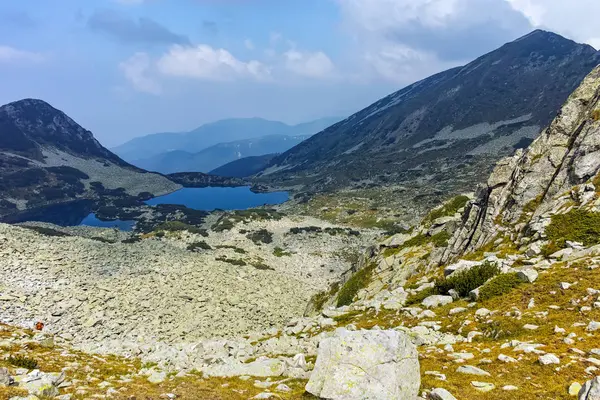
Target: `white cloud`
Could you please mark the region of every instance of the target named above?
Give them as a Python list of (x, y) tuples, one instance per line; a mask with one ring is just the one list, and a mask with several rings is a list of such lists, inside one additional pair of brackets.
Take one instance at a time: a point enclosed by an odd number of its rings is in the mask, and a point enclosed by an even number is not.
[(598, 39), (600, 37), (600, 26), (598, 23), (598, 15), (600, 15), (600, 1), (596, 0), (573, 0), (569, 1), (561, 0), (503, 0), (508, 2), (514, 9), (519, 11), (528, 18), (532, 25), (554, 31), (560, 34), (566, 35), (575, 40), (588, 43), (594, 46), (599, 46)]
[(313, 78), (324, 78), (332, 75), (335, 68), (333, 63), (327, 55), (321, 51), (312, 53), (310, 52), (301, 52), (297, 50), (289, 50), (283, 54), (285, 61), (285, 65), (288, 70), (298, 75)]
[(226, 50), (213, 48), (207, 45), (189, 46), (173, 45), (170, 50), (159, 59), (157, 63), (158, 70), (164, 75), (209, 80), (231, 80), (241, 78), (249, 78), (261, 80), (268, 79), (270, 74), (270, 68), (258, 61), (254, 60), (246, 62), (241, 61)]
[(8, 46), (0, 45), (0, 62), (6, 62), (4, 63), (15, 62), (21, 62), (38, 63), (44, 61), (44, 57), (42, 54), (38, 53), (21, 50)]
[(135, 54), (126, 61), (122, 62), (119, 66), (126, 78), (137, 91), (156, 95), (161, 93), (161, 86), (153, 79), (149, 75), (152, 67), (151, 60), (148, 54), (139, 52)]

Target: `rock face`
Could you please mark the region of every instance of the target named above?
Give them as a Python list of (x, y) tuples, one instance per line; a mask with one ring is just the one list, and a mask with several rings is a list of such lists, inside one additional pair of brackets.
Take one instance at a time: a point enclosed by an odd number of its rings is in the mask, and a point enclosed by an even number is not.
[(127, 163), (101, 145), (93, 136), (91, 132), (84, 129), (65, 114), (40, 100), (26, 99), (0, 107), (0, 217), (24, 210), (52, 204), (68, 202), (77, 199), (87, 199), (107, 195), (107, 191), (118, 189), (132, 196), (136, 196), (141, 193), (164, 194), (182, 187), (160, 175), (146, 172)]
[(416, 348), (405, 334), (395, 331), (350, 331), (343, 329), (338, 329), (333, 337), (321, 341), (314, 371), (306, 387), (307, 391), (321, 398), (336, 400), (365, 400), (412, 399), (417, 396), (420, 385), (420, 371)]
[[(479, 248), (498, 234), (500, 226), (510, 226), (518, 235), (526, 230), (538, 231), (548, 220), (542, 215), (556, 208), (555, 196), (585, 182), (596, 175), (600, 169), (600, 93), (600, 66), (591, 72), (569, 98), (553, 122), (527, 150), (520, 151), (511, 158), (499, 162), (485, 186), (480, 189), (476, 200), (472, 202), (464, 216), (462, 225), (451, 240), (442, 261), (446, 261), (457, 255)], [(584, 187), (580, 189), (584, 194), (587, 189)]]
[(333, 190), (343, 187), (371, 187), (394, 182), (411, 188), (398, 196), (398, 204), (426, 211), (450, 195), (472, 190), (474, 185), (483, 181), (497, 160), (529, 144), (552, 119), (569, 95), (600, 60), (594, 48), (575, 43), (552, 33), (536, 31), (481, 57), (469, 64), (440, 73), (404, 88), (316, 135), (273, 160), (258, 180), (285, 186), (305, 185), (308, 190)]
[(578, 400), (600, 400), (600, 377), (595, 377), (595, 378), (586, 382), (581, 389), (578, 394)]

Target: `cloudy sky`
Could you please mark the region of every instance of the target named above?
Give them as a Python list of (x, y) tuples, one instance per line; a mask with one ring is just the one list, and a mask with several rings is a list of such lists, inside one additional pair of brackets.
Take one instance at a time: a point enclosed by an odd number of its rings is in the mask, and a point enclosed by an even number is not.
[(600, 7), (599, 0), (124, 0), (30, 0), (0, 2), (0, 100), (1, 104), (27, 97), (41, 98), (66, 112), (108, 146), (117, 145), (132, 137), (155, 132), (190, 130), (204, 123), (231, 117), (259, 117), (296, 123), (327, 116), (346, 116), (387, 94), (428, 75), (464, 63), (536, 28), (552, 30), (577, 41), (600, 47), (600, 27), (597, 23)]

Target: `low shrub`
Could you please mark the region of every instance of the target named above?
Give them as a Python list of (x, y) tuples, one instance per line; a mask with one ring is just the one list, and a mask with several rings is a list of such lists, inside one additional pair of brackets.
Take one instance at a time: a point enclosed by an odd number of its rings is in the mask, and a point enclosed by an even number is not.
[(586, 247), (600, 243), (600, 213), (592, 212), (580, 209), (573, 209), (567, 213), (552, 215), (551, 222), (546, 228), (546, 234), (549, 240), (559, 248), (566, 248), (566, 241), (582, 242)]
[(408, 296), (405, 304), (408, 306), (420, 304), (424, 299), (430, 296), (439, 294), (434, 286), (433, 288), (428, 288), (416, 293), (416, 294)]
[(23, 368), (25, 368), (29, 370), (33, 370), (37, 368), (38, 367), (38, 363), (36, 360), (29, 358), (21, 356), (10, 356), (7, 360), (10, 364), (16, 367)]
[(273, 254), (274, 255), (277, 257), (291, 256), (291, 253), (286, 251), (280, 247), (275, 247)]
[(468, 296), (469, 292), (481, 286), (491, 278), (499, 274), (500, 270), (496, 264), (488, 262), (484, 262), (469, 269), (454, 273), (451, 277), (440, 279), (435, 283), (435, 290), (440, 294), (447, 295), (451, 289), (455, 289), (462, 298)]
[(350, 305), (360, 290), (364, 288), (370, 283), (376, 264), (370, 264), (370, 265), (353, 274), (351, 278), (343, 285), (338, 294), (337, 299), (337, 307), (341, 307), (346, 305)]
[(514, 288), (520, 285), (522, 282), (519, 278), (517, 273), (509, 273), (507, 274), (501, 274), (497, 276), (487, 283), (480, 289), (479, 293), (479, 297), (481, 300), (485, 300), (508, 293)]
[(195, 251), (199, 249), (204, 250), (212, 250), (212, 247), (204, 241), (198, 241), (200, 242), (195, 242), (190, 244), (187, 246), (187, 250), (191, 251)]
[(446, 203), (439, 207), (431, 211), (423, 220), (423, 225), (430, 225), (434, 221), (439, 218), (447, 216), (452, 216), (467, 204), (469, 197), (462, 195), (460, 195), (455, 197)]
[(172, 232), (183, 231), (187, 231), (194, 234), (199, 234), (205, 237), (207, 236), (206, 230), (194, 226), (180, 221), (168, 221), (156, 226), (155, 231), (167, 231)]
[(235, 252), (239, 254), (246, 254), (246, 252), (244, 249), (236, 247), (237, 246), (227, 245), (217, 245), (219, 246), (215, 246), (219, 249), (231, 249)]
[(321, 311), (326, 302), (339, 290), (339, 284), (340, 283), (336, 282), (330, 286), (328, 290), (320, 292), (312, 296), (309, 303), (310, 303), (315, 311)]
[(46, 227), (38, 226), (23, 226), (23, 228), (29, 229), (46, 236), (61, 237), (67, 237), (71, 236), (70, 234), (54, 229)]
[(241, 266), (246, 266), (247, 264), (245, 261), (237, 259), (230, 259), (226, 257), (218, 257), (214, 260), (232, 264), (230, 265)]
[(141, 237), (136, 235), (129, 238), (123, 240), (122, 243), (127, 244), (131, 244), (136, 243), (141, 241), (142, 239)]
[(272, 270), (274, 271), (275, 269), (261, 262), (254, 262), (250, 264), (255, 268), (259, 270)]
[(248, 234), (246, 237), (251, 240), (257, 245), (264, 244), (268, 244), (273, 242), (273, 233), (272, 233), (265, 229), (262, 229)]

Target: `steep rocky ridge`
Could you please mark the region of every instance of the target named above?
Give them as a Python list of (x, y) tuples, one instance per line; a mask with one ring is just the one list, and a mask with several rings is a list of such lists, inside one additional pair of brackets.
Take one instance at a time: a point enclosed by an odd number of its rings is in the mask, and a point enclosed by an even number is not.
[(484, 181), (496, 161), (520, 148), (526, 147), (553, 118), (563, 102), (598, 62), (600, 56), (592, 47), (578, 44), (550, 32), (536, 31), (479, 58), (468, 65), (443, 72), (404, 88), (316, 135), (275, 159), (256, 179), (282, 187), (300, 187), (299, 191), (331, 190), (343, 187), (364, 187), (395, 184), (411, 188), (401, 195), (401, 203), (412, 204), (420, 214), (438, 203), (442, 198), (465, 191)]
[(26, 99), (0, 107), (0, 217), (20, 211), (46, 205), (71, 201), (75, 199), (96, 198), (114, 191), (132, 196), (136, 196), (142, 193), (153, 195), (165, 194), (181, 187), (163, 176), (150, 173), (128, 164), (105, 148), (93, 137), (92, 133), (84, 129), (65, 114), (40, 100)]

